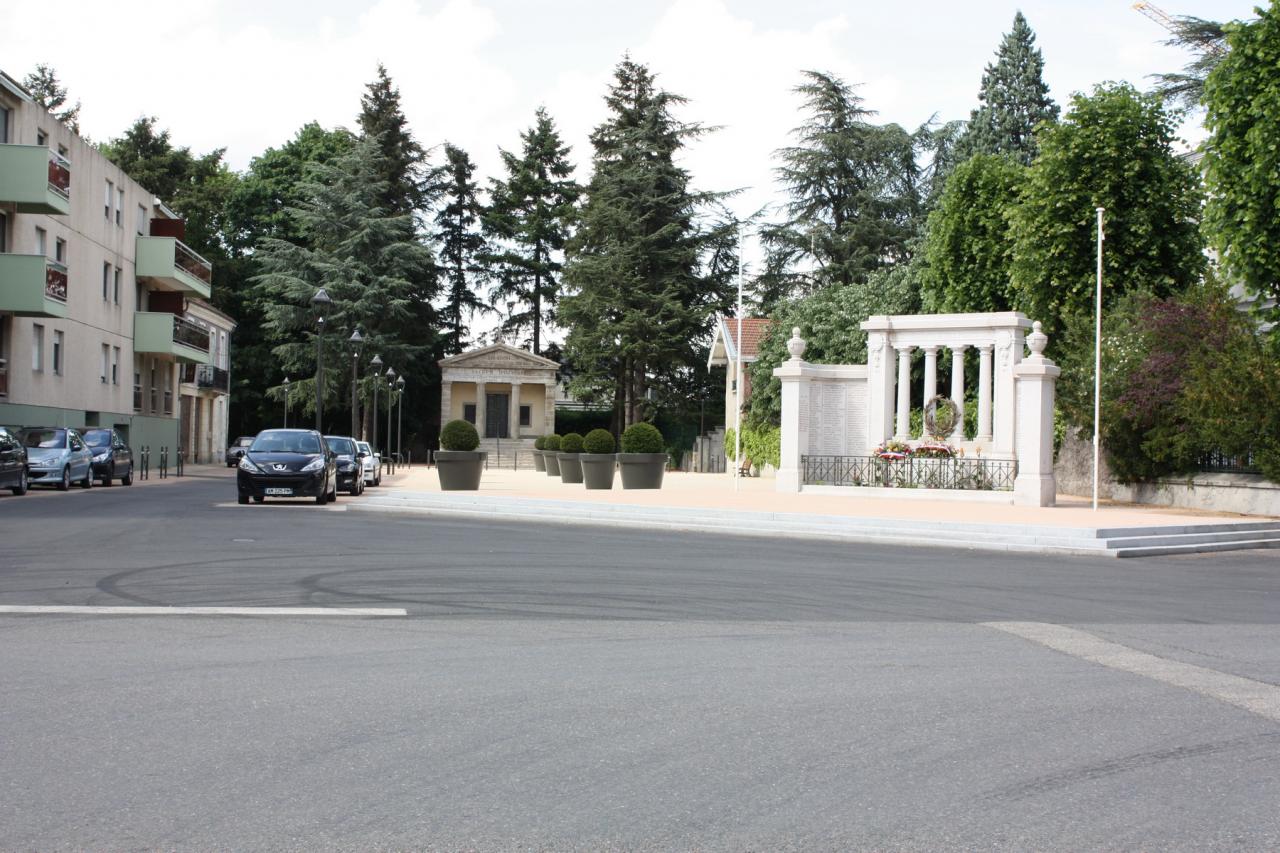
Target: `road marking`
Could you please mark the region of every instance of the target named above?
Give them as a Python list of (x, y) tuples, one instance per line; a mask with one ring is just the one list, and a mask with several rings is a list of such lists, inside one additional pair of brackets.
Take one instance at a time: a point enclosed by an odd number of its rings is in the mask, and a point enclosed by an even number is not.
[(1138, 675), (1195, 692), (1241, 708), (1271, 720), (1280, 722), (1280, 687), (1263, 682), (1157, 656), (1106, 640), (1084, 631), (1054, 624), (1031, 622), (988, 622), (981, 625), (1029, 640), (1059, 652), (1110, 668)]
[(0, 605), (0, 614), (57, 614), (139, 616), (162, 615), (286, 616), (355, 617), (404, 617), (409, 614), (402, 608), (242, 607), (188, 606), (65, 606), (61, 605), (41, 606)]

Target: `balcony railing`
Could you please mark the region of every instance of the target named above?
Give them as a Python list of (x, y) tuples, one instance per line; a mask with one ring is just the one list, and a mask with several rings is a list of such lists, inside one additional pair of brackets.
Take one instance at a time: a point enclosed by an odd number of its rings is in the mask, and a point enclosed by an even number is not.
[(47, 298), (66, 303), (68, 291), (68, 271), (66, 265), (53, 260), (46, 260), (45, 293)]
[(69, 200), (71, 176), (70, 163), (67, 159), (54, 150), (49, 150), (48, 183), (49, 190), (62, 197)]
[(227, 370), (206, 364), (207, 365), (196, 365), (195, 381), (198, 387), (228, 392), (229, 388), (229, 375)]
[(208, 330), (179, 316), (175, 315), (173, 329), (173, 341), (208, 353), (210, 345), (210, 339)]
[(211, 284), (212, 270), (212, 264), (180, 241), (175, 241), (175, 264), (188, 273), (206, 284)]

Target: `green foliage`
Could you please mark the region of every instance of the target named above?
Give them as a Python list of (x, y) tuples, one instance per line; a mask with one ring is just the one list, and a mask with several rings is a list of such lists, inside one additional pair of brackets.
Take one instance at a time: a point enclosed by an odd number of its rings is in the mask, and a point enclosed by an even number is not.
[(972, 112), (967, 130), (959, 145), (961, 156), (976, 154), (1007, 155), (1026, 166), (1036, 155), (1035, 128), (1042, 122), (1054, 122), (1058, 115), (1058, 107), (1048, 95), (1048, 87), (1043, 80), (1043, 56), (1035, 45), (1035, 34), (1019, 10), (1015, 15), (1012, 30), (1004, 36), (996, 55), (996, 63), (986, 65), (979, 94), (981, 106)]
[(574, 431), (566, 434), (561, 438), (560, 451), (566, 453), (581, 453), (583, 450), (583, 437)]
[(584, 434), (595, 428), (608, 428), (611, 420), (610, 413), (606, 411), (575, 409), (557, 409), (555, 417), (555, 421), (557, 428)]
[(559, 434), (552, 434), (543, 437), (544, 441), (543, 450), (551, 452), (558, 452), (561, 450), (562, 438)]
[(621, 452), (626, 453), (659, 453), (664, 452), (665, 448), (662, 435), (656, 427), (650, 423), (635, 423), (625, 429), (621, 441)]
[(1205, 263), (1197, 223), (1201, 196), (1193, 169), (1172, 151), (1174, 122), (1155, 96), (1140, 94), (1128, 84), (1103, 84), (1090, 95), (1076, 95), (1063, 122), (1043, 128), (1038, 137), (1040, 155), (1031, 166), (1022, 185), (1021, 201), (1011, 213), (1014, 248), (1012, 275), (1017, 307), (1044, 323), (1046, 332), (1053, 334), (1067, 318), (1092, 312), (1096, 277), (1095, 207), (1106, 208), (1104, 306), (1130, 290), (1146, 290), (1159, 297), (1181, 292), (1198, 280)]
[(1166, 40), (1165, 45), (1189, 49), (1194, 55), (1193, 60), (1180, 72), (1158, 74), (1155, 91), (1168, 105), (1191, 109), (1200, 106), (1204, 98), (1206, 81), (1210, 73), (1226, 55), (1228, 48), (1226, 30), (1222, 23), (1189, 16), (1177, 16), (1172, 19), (1173, 37)]
[[(742, 447), (743, 457), (754, 465), (761, 466), (768, 464), (776, 468), (780, 467), (781, 455), (781, 428), (769, 426), (759, 429), (754, 429), (744, 426), (742, 436)], [(724, 444), (726, 457), (731, 460), (736, 460), (735, 449), (736, 431), (731, 427), (726, 430)]]
[(472, 315), (494, 311), (478, 294), (480, 284), (489, 274), (480, 259), (489, 252), (487, 241), (478, 225), (483, 208), (477, 197), (477, 185), (473, 178), (474, 167), (467, 153), (458, 147), (445, 143), (445, 164), (434, 187), (443, 200), (435, 219), (440, 246), (440, 259), (445, 278), (445, 302), (439, 317), (448, 330), (445, 336), (445, 353), (457, 354), (468, 348), (467, 328)]
[[(1280, 43), (1280, 2), (1273, 0), (1254, 22), (1227, 24), (1226, 31), (1230, 50), (1209, 75), (1205, 84), (1206, 124), (1211, 134), (1204, 147), (1207, 196), (1206, 219), (1211, 240), (1220, 253), (1228, 273), (1242, 281), (1251, 292), (1273, 298), (1280, 297), (1280, 139)], [(1280, 319), (1280, 304), (1270, 312), (1271, 319)]]
[(923, 302), (929, 310), (944, 313), (1011, 311), (1015, 300), (1010, 285), (1010, 270), (1013, 254), (1009, 231), (1009, 215), (1016, 202), (1027, 169), (1009, 156), (978, 154), (956, 167), (950, 175), (936, 207), (929, 215), (924, 244)]
[(912, 313), (918, 306), (917, 295), (919, 287), (910, 265), (875, 273), (867, 283), (831, 287), (804, 298), (778, 306), (768, 332), (761, 344), (757, 361), (749, 365), (752, 392), (744, 418), (751, 428), (760, 429), (779, 424), (782, 385), (773, 375), (773, 370), (789, 357), (786, 347), (792, 328), (798, 326), (807, 344), (804, 359), (817, 363), (848, 364), (866, 363), (866, 334), (859, 327), (871, 315)]
[(494, 245), (483, 260), (492, 270), (496, 283), (491, 294), (495, 305), (507, 304), (502, 330), (513, 337), (528, 334), (528, 343), (535, 355), (542, 352), (542, 327), (555, 319), (553, 309), (560, 293), (561, 260), (581, 188), (572, 180), (573, 167), (568, 158), (569, 153), (545, 108), (538, 107), (534, 126), (521, 134), (522, 150), (519, 156), (499, 150), (507, 177), (492, 180), (489, 206), (483, 215), (483, 226)]
[(430, 199), (430, 192), (425, 183), (425, 152), (412, 136), (400, 103), (400, 93), (392, 83), (385, 67), (380, 62), (377, 69), (377, 78), (366, 86), (366, 92), (361, 99), (361, 111), (358, 119), (362, 137), (376, 142), (380, 152), (376, 176), (382, 186), (379, 195), (382, 205), (390, 212), (406, 214), (423, 209)]
[(25, 76), (22, 83), (34, 100), (75, 133), (80, 134), (80, 129), (78, 121), (82, 103), (78, 99), (74, 105), (63, 108), (67, 104), (69, 95), (66, 87), (61, 84), (53, 67), (39, 62), (33, 71)]
[(440, 435), (440, 448), (447, 451), (474, 451), (479, 445), (479, 438), (476, 428), (469, 422), (461, 419), (449, 421), (442, 429)]
[(597, 455), (614, 453), (616, 446), (613, 435), (605, 429), (592, 429), (583, 440), (583, 452)]
[(541, 435), (535, 438), (534, 449), (540, 451), (545, 449), (546, 437), (545, 435)]
[[(919, 139), (896, 124), (877, 126), (867, 120), (873, 113), (845, 82), (829, 74), (808, 70), (795, 92), (804, 98), (805, 122), (793, 131), (798, 144), (777, 151), (777, 177), (788, 194), (787, 221), (761, 228), (761, 238), (767, 252), (767, 269), (757, 282), (759, 300), (766, 310), (782, 299), (831, 286), (865, 282), (872, 270), (902, 262), (909, 257), (909, 244), (917, 232), (922, 209), (921, 176), (914, 157)], [(806, 259), (818, 265), (812, 273), (797, 271)]]

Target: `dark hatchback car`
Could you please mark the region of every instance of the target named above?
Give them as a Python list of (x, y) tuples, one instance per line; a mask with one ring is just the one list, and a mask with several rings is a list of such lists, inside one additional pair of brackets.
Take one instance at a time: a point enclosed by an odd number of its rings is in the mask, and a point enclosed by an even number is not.
[(254, 438), (253, 436), (240, 436), (225, 450), (224, 461), (227, 467), (235, 467), (248, 447), (252, 445)]
[(247, 504), (251, 498), (260, 504), (268, 497), (314, 497), (316, 503), (320, 505), (337, 499), (337, 472), (336, 455), (329, 449), (320, 433), (313, 430), (287, 429), (273, 429), (260, 432), (239, 460), (237, 473), (238, 503)]
[(348, 436), (324, 436), (328, 447), (337, 457), (337, 465), (338, 489), (349, 492), (352, 496), (358, 496), (363, 493), (364, 482), (362, 461), (364, 455), (358, 448), (355, 440)]
[(80, 432), (93, 455), (92, 464), (93, 477), (100, 480), (103, 486), (110, 486), (113, 480), (118, 479), (125, 486), (131, 485), (133, 481), (133, 458), (131, 449), (116, 430), (108, 428), (86, 428)]
[(0, 427), (0, 488), (9, 488), (15, 496), (26, 494), (28, 488), (27, 451), (17, 435), (4, 427)]

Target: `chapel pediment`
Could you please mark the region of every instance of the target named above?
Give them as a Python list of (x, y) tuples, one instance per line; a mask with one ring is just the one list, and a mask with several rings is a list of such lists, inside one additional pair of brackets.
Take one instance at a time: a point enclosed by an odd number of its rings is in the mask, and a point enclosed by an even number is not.
[(519, 369), (524, 370), (535, 369), (553, 371), (558, 371), (560, 367), (559, 363), (542, 357), (528, 351), (502, 343), (492, 345), (468, 351), (440, 360), (438, 365), (442, 368), (495, 369)]

